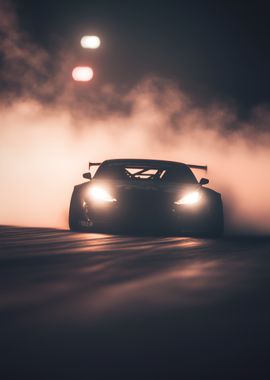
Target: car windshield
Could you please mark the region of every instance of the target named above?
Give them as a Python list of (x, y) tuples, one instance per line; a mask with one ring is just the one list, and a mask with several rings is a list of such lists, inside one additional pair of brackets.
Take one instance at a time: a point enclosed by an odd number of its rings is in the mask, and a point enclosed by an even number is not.
[(183, 164), (175, 165), (150, 165), (127, 165), (115, 163), (108, 164), (104, 164), (100, 166), (95, 175), (95, 178), (102, 179), (128, 180), (135, 181), (151, 181), (174, 182), (197, 183), (196, 179), (189, 167)]

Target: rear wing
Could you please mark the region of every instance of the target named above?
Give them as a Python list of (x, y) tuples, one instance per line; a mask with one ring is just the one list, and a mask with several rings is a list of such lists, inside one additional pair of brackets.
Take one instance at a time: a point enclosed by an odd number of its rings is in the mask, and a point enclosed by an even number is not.
[(187, 166), (194, 169), (198, 169), (203, 170), (207, 172), (208, 168), (207, 165), (200, 165), (186, 164)]
[[(208, 167), (205, 165), (199, 165), (189, 164), (185, 164), (189, 167), (194, 169), (198, 169), (203, 170), (207, 172)], [(101, 164), (101, 162), (89, 162), (89, 171), (92, 166), (100, 166)]]
[(101, 162), (96, 163), (98, 162), (89, 162), (89, 171), (92, 166), (97, 166), (101, 165)]

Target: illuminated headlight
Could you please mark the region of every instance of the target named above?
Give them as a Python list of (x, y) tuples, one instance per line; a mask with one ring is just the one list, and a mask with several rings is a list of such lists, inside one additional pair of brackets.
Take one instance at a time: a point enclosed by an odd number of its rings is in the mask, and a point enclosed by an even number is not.
[(93, 186), (90, 190), (90, 195), (91, 199), (97, 202), (103, 203), (104, 202), (116, 202), (116, 199), (111, 196), (111, 195), (105, 188), (97, 186)]
[(188, 194), (184, 196), (174, 203), (178, 205), (190, 205), (198, 203), (200, 199), (200, 193), (197, 191), (189, 193)]

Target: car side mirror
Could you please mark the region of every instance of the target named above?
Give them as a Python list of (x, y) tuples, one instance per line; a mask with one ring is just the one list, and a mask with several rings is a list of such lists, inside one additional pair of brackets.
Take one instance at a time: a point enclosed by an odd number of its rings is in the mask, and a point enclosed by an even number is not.
[(83, 173), (82, 177), (83, 175), (83, 178), (90, 180), (92, 179), (91, 173), (89, 172), (85, 172), (87, 173)]
[(204, 185), (208, 184), (209, 182), (210, 181), (206, 178), (201, 178), (199, 183), (201, 186)]

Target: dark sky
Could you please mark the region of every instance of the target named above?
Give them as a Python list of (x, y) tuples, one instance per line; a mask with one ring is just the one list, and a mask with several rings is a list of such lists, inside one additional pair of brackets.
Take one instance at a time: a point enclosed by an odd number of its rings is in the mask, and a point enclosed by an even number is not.
[[(148, 73), (157, 74), (175, 81), (186, 91), (201, 100), (224, 99), (235, 103), (241, 107), (251, 107), (261, 104), (270, 103), (270, 25), (267, 1), (180, 1), (176, 2), (166, 1), (123, 1), (59, 0), (55, 1), (17, 0), (16, 3), (22, 25), (38, 43), (53, 51), (59, 44), (68, 47), (78, 55), (78, 63), (87, 60), (93, 64), (100, 80), (130, 85), (136, 82)], [(78, 42), (84, 33), (95, 33), (101, 36), (103, 44), (100, 50), (83, 55)]]

